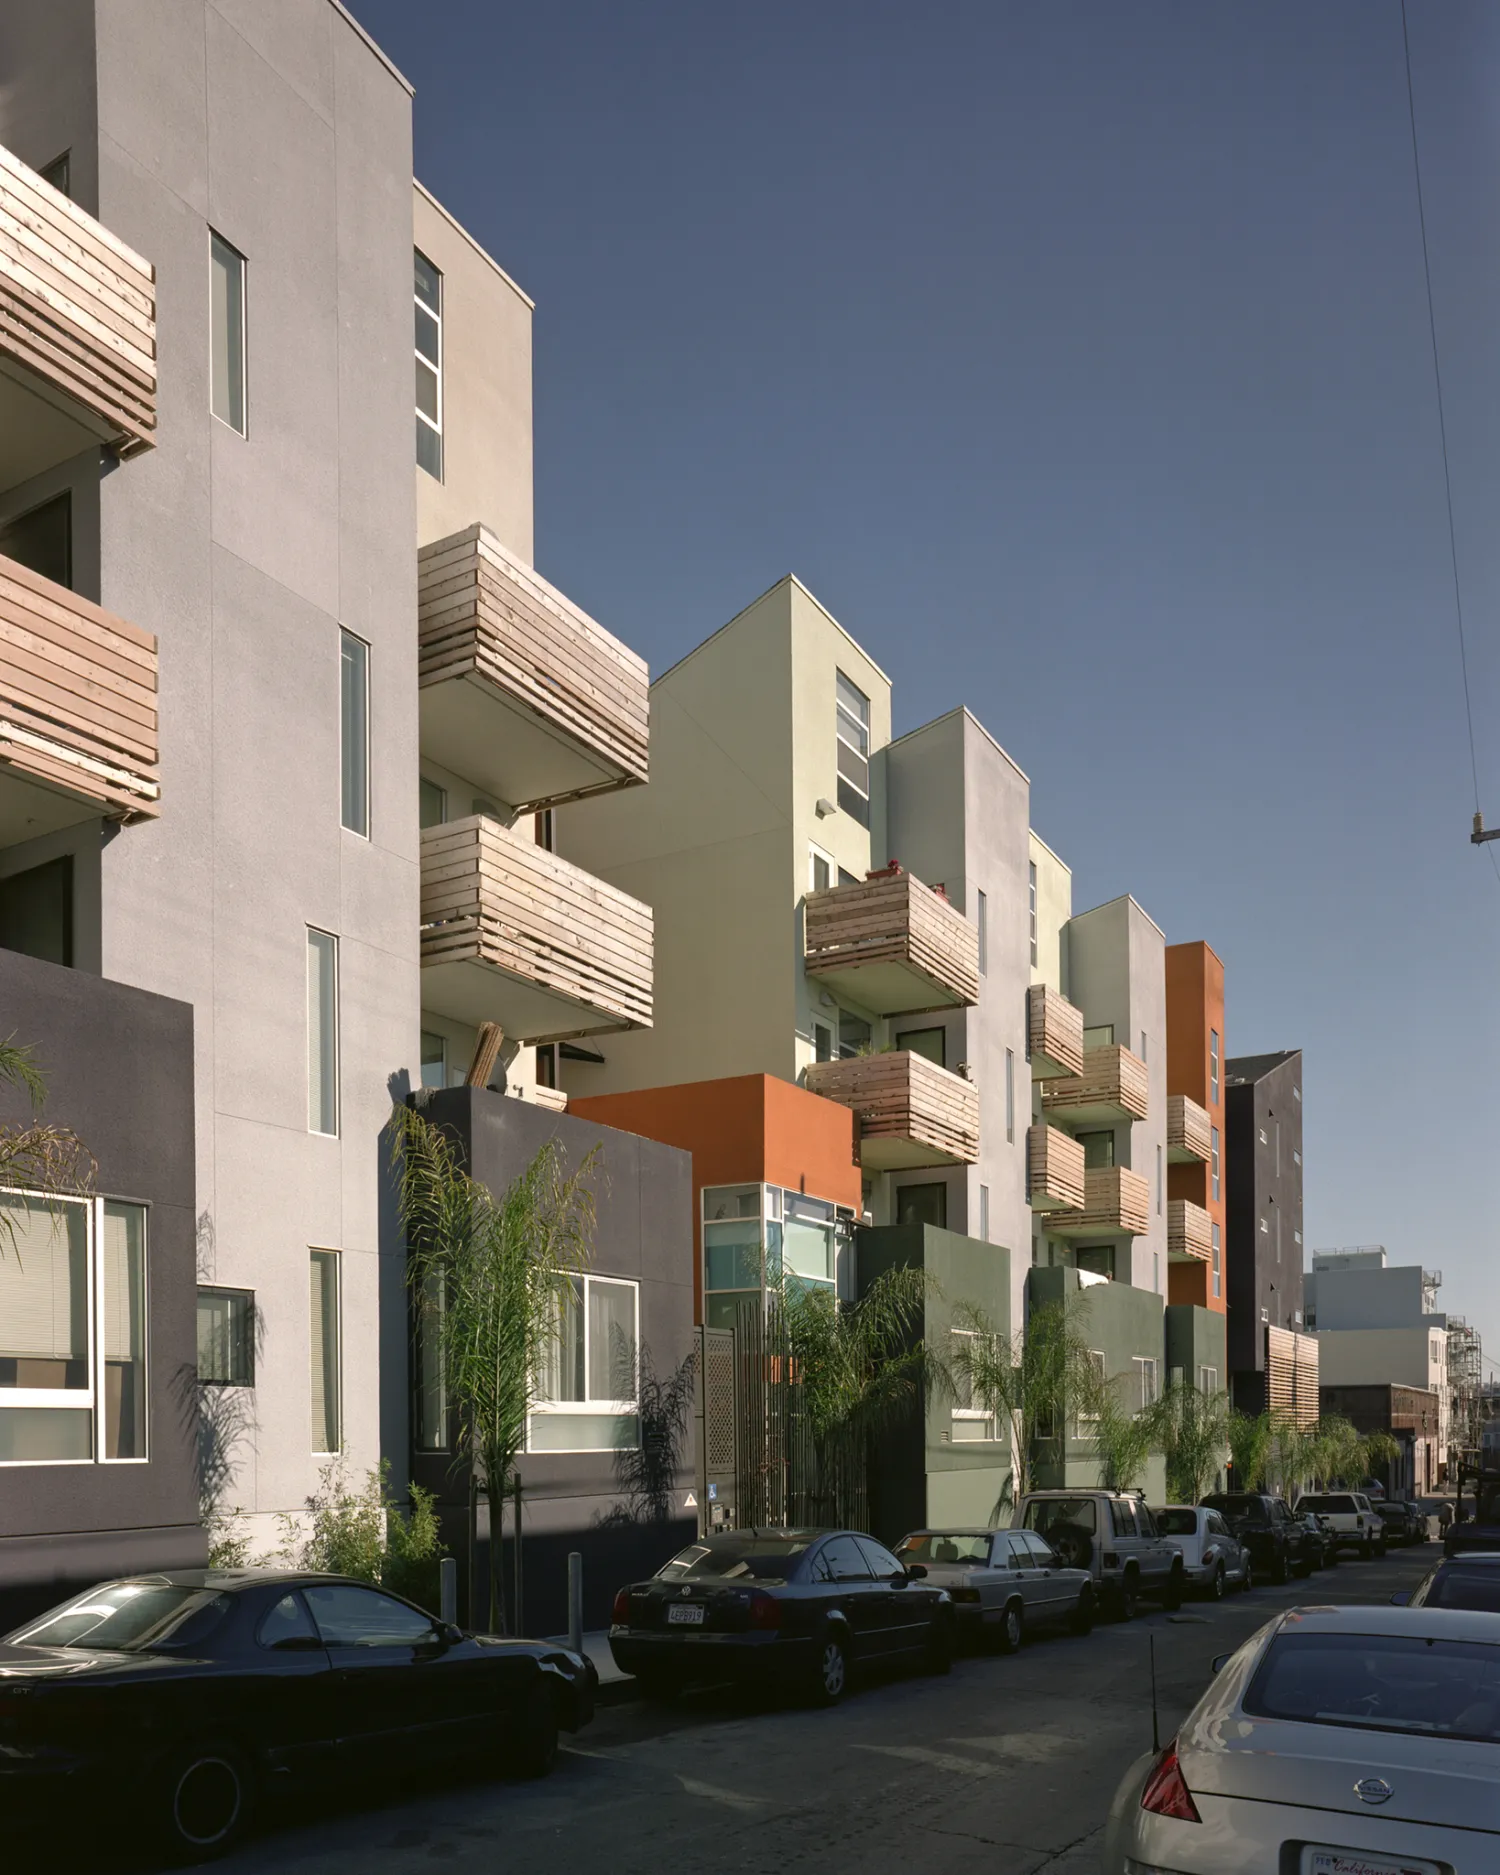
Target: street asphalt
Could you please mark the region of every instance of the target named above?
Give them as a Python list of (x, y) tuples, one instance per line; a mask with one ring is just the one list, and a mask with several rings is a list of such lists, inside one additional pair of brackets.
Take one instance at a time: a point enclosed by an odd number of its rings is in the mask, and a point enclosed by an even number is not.
[[(1304, 1582), (1186, 1606), (1176, 1617), (1150, 1611), (1129, 1624), (1101, 1624), (1090, 1637), (1030, 1637), (1018, 1656), (965, 1655), (946, 1678), (906, 1674), (855, 1686), (841, 1707), (828, 1711), (783, 1707), (721, 1692), (691, 1695), (667, 1707), (633, 1703), (606, 1708), (566, 1749), (555, 1775), (540, 1783), (452, 1779), (348, 1796), (336, 1809), (273, 1812), (244, 1850), (215, 1866), (228, 1875), (487, 1875), (513, 1868), (598, 1869), (617, 1875), (713, 1869), (784, 1875), (806, 1866), (823, 1875), (910, 1875), (915, 1868), (983, 1869), (985, 1875), (1096, 1875), (1103, 1823), (1117, 1782), (1132, 1761), (1151, 1747), (1149, 1649), (1154, 1641), (1162, 1740), (1167, 1739), (1204, 1690), (1214, 1656), (1232, 1649), (1279, 1611), (1298, 1604), (1384, 1602), (1395, 1589), (1410, 1588), (1441, 1551), (1430, 1543), (1368, 1564), (1348, 1559)], [(54, 1845), (47, 1864), (54, 1875), (63, 1867)], [(95, 1875), (97, 1856), (76, 1866)]]

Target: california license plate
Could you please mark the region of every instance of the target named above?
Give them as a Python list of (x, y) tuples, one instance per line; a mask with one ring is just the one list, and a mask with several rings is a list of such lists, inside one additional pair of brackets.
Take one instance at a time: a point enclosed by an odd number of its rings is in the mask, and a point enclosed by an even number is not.
[(1442, 1875), (1439, 1865), (1428, 1860), (1369, 1853), (1357, 1850), (1309, 1845), (1302, 1850), (1301, 1875)]
[(686, 1603), (677, 1603), (669, 1606), (668, 1613), (669, 1624), (678, 1625), (702, 1625), (704, 1618), (703, 1606)]

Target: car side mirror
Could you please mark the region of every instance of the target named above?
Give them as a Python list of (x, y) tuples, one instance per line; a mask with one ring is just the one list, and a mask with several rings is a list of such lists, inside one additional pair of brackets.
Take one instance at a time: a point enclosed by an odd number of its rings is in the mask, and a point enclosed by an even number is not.
[(904, 1576), (897, 1579), (924, 1579), (928, 1573), (926, 1565), (917, 1562), (905, 1565)]
[(1392, 1594), (1389, 1599), (1392, 1606), (1406, 1606), (1410, 1604), (1411, 1595), (1409, 1591), (1399, 1591)]
[(1222, 1653), (1214, 1657), (1211, 1663), (1211, 1670), (1214, 1675), (1218, 1674), (1232, 1657), (1232, 1651)]

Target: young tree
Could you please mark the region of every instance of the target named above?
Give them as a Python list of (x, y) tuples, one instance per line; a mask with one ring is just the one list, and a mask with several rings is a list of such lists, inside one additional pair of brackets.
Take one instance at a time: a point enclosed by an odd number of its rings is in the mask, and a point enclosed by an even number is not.
[(434, 1335), (446, 1393), (456, 1418), (455, 1443), (480, 1470), (491, 1525), (489, 1623), (496, 1632), (506, 1631), (500, 1542), (505, 1500), (533, 1408), (539, 1403), (547, 1359), (558, 1343), (564, 1311), (576, 1306), (576, 1278), (590, 1259), (595, 1218), (591, 1154), (570, 1174), (557, 1141), (550, 1141), (499, 1198), (465, 1172), (456, 1142), (415, 1108), (398, 1105), (392, 1114), (393, 1162), (398, 1178), (398, 1204), (409, 1247), (408, 1274), (425, 1332)]
[(1186, 1382), (1169, 1386), (1150, 1413), (1158, 1449), (1165, 1454), (1168, 1497), (1174, 1501), (1196, 1505), (1209, 1489), (1223, 1467), (1229, 1448), (1229, 1397), (1223, 1392), (1205, 1392)]
[(1126, 1390), (1135, 1383), (1133, 1375), (1102, 1376), (1095, 1367), (1088, 1395), (1086, 1441), (1100, 1472), (1100, 1485), (1113, 1490), (1129, 1490), (1141, 1481), (1151, 1455), (1162, 1447), (1159, 1419), (1153, 1407), (1139, 1408), (1129, 1404)]
[[(96, 1171), (92, 1157), (72, 1130), (46, 1122), (40, 1115), (46, 1098), (46, 1082), (32, 1048), (18, 1044), (13, 1035), (0, 1042), (0, 1080), (23, 1093), (30, 1107), (30, 1118), (17, 1122), (0, 1122), (0, 1189), (35, 1193), (46, 1199), (89, 1191)], [(0, 1253), (15, 1244), (15, 1219), (10, 1207), (0, 1207)]]
[(1234, 1488), (1239, 1491), (1259, 1491), (1265, 1487), (1268, 1465), (1272, 1455), (1274, 1429), (1270, 1414), (1251, 1415), (1235, 1409), (1229, 1415), (1227, 1431), (1234, 1477)]

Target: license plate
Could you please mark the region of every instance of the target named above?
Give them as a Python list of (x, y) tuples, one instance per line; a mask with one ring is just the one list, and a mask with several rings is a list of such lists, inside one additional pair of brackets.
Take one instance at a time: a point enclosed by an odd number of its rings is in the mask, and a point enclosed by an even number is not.
[(699, 1605), (678, 1603), (668, 1606), (668, 1623), (674, 1625), (702, 1625), (704, 1618), (704, 1608)]
[(1309, 1845), (1302, 1850), (1301, 1875), (1442, 1875), (1439, 1865), (1427, 1860), (1372, 1854), (1357, 1850)]

